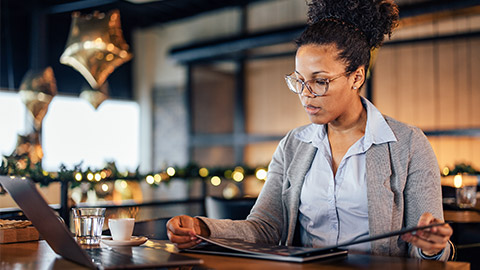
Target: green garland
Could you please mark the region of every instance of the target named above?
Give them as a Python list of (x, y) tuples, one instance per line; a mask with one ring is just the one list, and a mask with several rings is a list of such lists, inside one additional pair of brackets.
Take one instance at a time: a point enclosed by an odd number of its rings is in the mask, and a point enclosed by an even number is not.
[(42, 168), (41, 163), (33, 164), (27, 156), (21, 157), (8, 157), (4, 156), (0, 168), (0, 175), (9, 175), (24, 176), (43, 186), (47, 186), (51, 183), (56, 182), (69, 182), (71, 187), (77, 187), (81, 182), (97, 183), (105, 181), (114, 181), (120, 179), (132, 181), (145, 181), (150, 177), (160, 177), (161, 181), (151, 181), (149, 184), (153, 186), (157, 186), (162, 182), (168, 181), (174, 177), (180, 179), (186, 180), (194, 178), (198, 178), (207, 180), (214, 176), (217, 176), (222, 178), (233, 179), (235, 172), (241, 172), (242, 176), (248, 176), (255, 175), (258, 169), (262, 169), (266, 170), (265, 167), (260, 167), (254, 168), (246, 166), (238, 166), (233, 169), (229, 168), (204, 168), (192, 163), (184, 167), (169, 167), (159, 172), (153, 172), (146, 174), (140, 173), (138, 168), (133, 172), (120, 172), (117, 168), (114, 161), (107, 163), (106, 167), (99, 170), (95, 170), (88, 168), (85, 170), (81, 170), (81, 163), (76, 165), (71, 170), (62, 164), (58, 172), (47, 172)]
[(451, 170), (447, 167), (448, 174), (444, 174), (446, 173), (442, 174), (446, 176), (448, 175), (452, 175), (463, 174), (461, 173), (472, 175), (476, 175), (480, 174), (480, 171), (477, 170), (470, 165), (469, 164), (461, 163), (460, 164), (456, 164), (454, 168)]

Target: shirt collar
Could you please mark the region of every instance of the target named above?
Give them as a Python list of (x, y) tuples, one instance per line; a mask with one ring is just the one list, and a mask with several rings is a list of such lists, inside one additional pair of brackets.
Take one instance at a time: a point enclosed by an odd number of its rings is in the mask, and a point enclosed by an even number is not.
[(296, 138), (306, 143), (311, 143), (315, 140), (316, 141), (319, 137), (322, 139), (326, 136), (325, 127), (323, 124), (313, 124), (313, 123), (309, 125), (304, 129), (295, 135)]
[[(361, 97), (361, 101), (367, 112), (367, 120), (363, 146), (367, 149), (373, 144), (379, 144), (396, 141), (397, 140), (392, 130), (379, 110), (369, 101), (363, 97)], [(313, 143), (314, 146), (317, 146), (325, 139), (326, 135), (325, 125), (321, 124), (314, 124), (312, 123), (300, 132), (296, 134), (296, 138), (306, 143)]]
[(393, 142), (397, 141), (397, 140), (392, 130), (379, 110), (369, 101), (365, 98), (361, 96), (362, 103), (367, 111), (367, 121), (365, 133), (365, 144), (380, 144), (389, 142)]

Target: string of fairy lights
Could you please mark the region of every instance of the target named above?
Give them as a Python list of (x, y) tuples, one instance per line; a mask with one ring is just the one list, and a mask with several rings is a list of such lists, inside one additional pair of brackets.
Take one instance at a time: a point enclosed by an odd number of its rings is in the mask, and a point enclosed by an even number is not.
[[(141, 176), (137, 175), (135, 176), (128, 172), (123, 173), (122, 179), (133, 180), (143, 180), (150, 185), (158, 185), (175, 177), (184, 179), (193, 178), (197, 178), (208, 179), (213, 186), (219, 186), (223, 179), (230, 179), (236, 182), (242, 182), (246, 176), (251, 174), (246, 175), (246, 171), (244, 167), (238, 166), (233, 169), (219, 169), (223, 170), (223, 174), (218, 174), (219, 168), (210, 170), (218, 172), (212, 176), (209, 169), (205, 167), (198, 168), (198, 174), (191, 174), (187, 175), (183, 173), (177, 174), (177, 169), (181, 172), (186, 170), (172, 167), (168, 167), (163, 171), (158, 173)], [(111, 178), (109, 169), (105, 170), (102, 170), (98, 172), (77, 172), (73, 175), (76, 182), (81, 182), (86, 180), (90, 182), (99, 182), (103, 180), (119, 179), (117, 177)], [(254, 169), (248, 168), (248, 172), (254, 170), (254, 176), (259, 180), (266, 181), (267, 171), (264, 167), (259, 167)]]
[[(152, 186), (156, 186), (169, 181), (174, 178), (186, 180), (194, 178), (199, 178), (209, 182), (212, 186), (219, 186), (225, 180), (232, 180), (236, 182), (241, 182), (247, 177), (253, 176), (260, 181), (265, 181), (267, 177), (267, 171), (266, 166), (248, 167), (250, 166), (236, 166), (232, 168), (221, 167), (213, 168), (201, 167), (195, 164), (189, 164), (184, 167), (176, 167), (170, 166), (158, 172), (143, 174), (137, 170), (133, 172), (129, 171), (121, 171), (117, 169), (114, 162), (107, 163), (104, 169), (94, 170), (88, 168), (85, 170), (81, 170), (81, 164), (76, 165), (73, 169), (68, 169), (63, 164), (57, 172), (48, 172), (44, 170), (39, 163), (33, 165), (27, 158), (20, 160), (7, 157), (3, 157), (2, 163), (0, 167), (0, 175), (14, 175), (27, 177), (40, 184), (46, 186), (53, 182), (69, 182), (72, 188), (86, 182), (93, 184), (101, 184), (105, 182), (120, 180), (131, 181), (143, 181)], [(107, 191), (109, 185), (102, 185), (102, 190)]]

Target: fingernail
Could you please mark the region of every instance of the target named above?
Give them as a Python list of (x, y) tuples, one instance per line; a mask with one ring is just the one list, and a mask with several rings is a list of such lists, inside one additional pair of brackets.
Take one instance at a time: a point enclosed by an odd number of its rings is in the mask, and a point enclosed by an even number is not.
[(189, 239), (193, 241), (197, 240), (197, 237), (192, 237)]

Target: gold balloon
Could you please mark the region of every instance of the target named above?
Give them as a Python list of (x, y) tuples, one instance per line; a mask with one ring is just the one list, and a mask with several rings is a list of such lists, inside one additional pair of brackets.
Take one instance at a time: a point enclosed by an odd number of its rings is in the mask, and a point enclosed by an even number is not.
[(106, 14), (97, 12), (82, 17), (78, 12), (72, 13), (72, 23), (70, 33), (64, 53), (60, 56), (60, 62), (71, 66), (83, 75), (93, 89), (98, 89), (106, 80), (109, 75), (113, 72), (115, 68), (132, 59), (132, 54), (128, 51), (129, 47), (124, 40), (121, 28), (120, 19), (120, 14), (118, 10), (112, 10)]
[(40, 136), (39, 132), (33, 132), (27, 135), (18, 135), (17, 140), (17, 144), (11, 156), (17, 160), (17, 167), (21, 169), (26, 169), (26, 156), (30, 160), (32, 165), (40, 162), (43, 157), (43, 151), (40, 142)]
[(86, 85), (82, 88), (82, 93), (81, 91), (80, 97), (86, 100), (96, 109), (108, 98), (108, 82), (106, 82), (98, 89), (92, 89), (90, 86)]
[(26, 73), (21, 83), (19, 92), (22, 100), (33, 118), (34, 126), (35, 130), (40, 130), (43, 119), (47, 112), (49, 104), (57, 92), (56, 82), (52, 67), (48, 67), (43, 70), (31, 70)]

